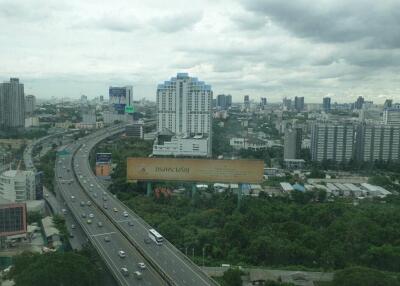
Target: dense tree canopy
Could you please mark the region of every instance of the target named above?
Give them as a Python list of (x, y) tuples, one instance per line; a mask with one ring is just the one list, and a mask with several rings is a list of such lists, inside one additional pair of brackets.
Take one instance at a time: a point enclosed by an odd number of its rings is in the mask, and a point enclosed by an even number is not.
[(87, 257), (73, 252), (62, 253), (57, 252), (53, 253), (41, 254), (25, 252), (20, 255), (14, 257), (14, 266), (9, 274), (9, 278), (13, 278), (17, 286), (45, 286), (70, 285), (79, 286), (98, 285), (99, 281), (98, 277), (99, 273), (98, 269), (90, 261)]
[(387, 274), (377, 270), (367, 268), (359, 267), (353, 267), (336, 272), (331, 286), (399, 286), (400, 284), (398, 280), (392, 275)]

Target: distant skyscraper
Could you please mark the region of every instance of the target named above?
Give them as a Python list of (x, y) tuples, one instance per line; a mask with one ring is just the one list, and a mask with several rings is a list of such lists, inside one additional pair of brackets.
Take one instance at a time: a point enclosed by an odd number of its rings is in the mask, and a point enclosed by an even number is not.
[(283, 105), (284, 109), (289, 110), (293, 109), (292, 108), (292, 99), (289, 99), (285, 97), (284, 99), (283, 97)]
[(250, 107), (250, 100), (249, 95), (245, 95), (244, 98), (244, 108), (245, 108), (249, 109)]
[(364, 98), (361, 96), (360, 95), (354, 105), (354, 108), (357, 109), (362, 109), (364, 102)]
[(113, 107), (115, 112), (119, 114), (124, 114), (126, 108), (133, 108), (133, 87), (131, 86), (125, 86), (123, 87), (109, 87), (109, 104)]
[(312, 128), (311, 137), (311, 153), (313, 161), (319, 161), (330, 160), (336, 162), (349, 161), (353, 157), (354, 131), (354, 126), (350, 124), (319, 123), (315, 123)]
[(25, 98), (25, 110), (27, 114), (33, 114), (36, 108), (36, 97), (33, 95), (27, 95)]
[(0, 84), (0, 127), (7, 128), (23, 128), (25, 125), (25, 106), (24, 85), (20, 83), (18, 78), (11, 78), (9, 82), (5, 82)]
[(298, 159), (300, 158), (302, 139), (302, 129), (300, 128), (292, 128), (294, 129), (289, 129), (285, 130), (284, 145), (284, 159)]
[[(189, 77), (188, 73), (178, 73), (176, 77), (159, 85), (157, 89), (157, 131), (164, 134), (170, 132), (172, 136), (176, 136), (176, 140), (169, 145), (157, 141), (153, 147), (153, 154), (160, 155), (166, 154), (176, 155), (211, 156), (212, 118), (211, 108), (213, 93), (210, 86), (194, 77)], [(204, 145), (205, 150), (202, 150)]]
[(104, 102), (104, 96), (102, 95), (100, 95), (99, 100), (100, 102)]
[(379, 124), (381, 125), (360, 124), (357, 131), (356, 154), (359, 161), (398, 161), (400, 160), (400, 126), (394, 126)]
[(304, 97), (297, 97), (296, 95), (295, 100), (295, 107), (296, 111), (300, 112), (304, 110)]
[(232, 106), (232, 96), (230, 95), (226, 95), (225, 100), (227, 110), (228, 109)]
[(329, 112), (331, 109), (331, 98), (329, 97), (324, 97), (323, 100), (323, 109), (325, 112)]
[(226, 96), (223, 94), (219, 94), (217, 97), (217, 107), (220, 109), (225, 110), (226, 108)]
[(267, 104), (267, 98), (266, 97), (262, 97), (261, 100), (260, 104), (261, 104), (262, 107), (265, 107)]
[(222, 94), (218, 95), (216, 101), (217, 101), (216, 106), (218, 109), (225, 110), (229, 109), (232, 103), (232, 99), (231, 95), (227, 95)]

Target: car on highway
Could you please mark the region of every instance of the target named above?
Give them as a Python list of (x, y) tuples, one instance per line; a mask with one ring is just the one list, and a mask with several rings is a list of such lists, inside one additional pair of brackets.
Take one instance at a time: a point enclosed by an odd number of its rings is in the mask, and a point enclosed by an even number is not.
[(108, 209), (108, 205), (105, 203), (104, 202), (103, 207), (104, 209)]
[(71, 195), (71, 200), (74, 201), (75, 201), (75, 196)]
[(111, 240), (109, 236), (105, 236), (104, 239), (105, 242), (110, 242), (110, 240)]
[(102, 227), (103, 225), (103, 223), (99, 221), (97, 224), (98, 227)]
[(107, 196), (103, 195), (103, 201), (107, 201), (108, 200)]
[(72, 238), (74, 238), (74, 234), (71, 232), (70, 234), (69, 232), (69, 237)]
[(134, 274), (135, 278), (139, 280), (142, 279), (142, 273), (139, 271), (135, 271)]
[(133, 221), (128, 221), (128, 225), (130, 226), (134, 226), (134, 225)]
[(121, 269), (121, 273), (125, 276), (129, 276), (129, 272), (127, 268), (126, 267), (122, 267)]
[(125, 258), (126, 257), (126, 253), (122, 250), (120, 250), (119, 249), (118, 254), (120, 258)]
[(76, 229), (76, 228), (75, 224), (72, 224), (71, 227), (71, 229)]
[(92, 184), (90, 184), (90, 187), (94, 187), (94, 185)]
[(89, 216), (89, 218), (94, 218), (94, 214), (92, 213), (90, 213)]
[(138, 265), (139, 268), (143, 270), (147, 269), (146, 268), (146, 266), (143, 262), (139, 262)]
[(64, 209), (62, 209), (62, 213), (65, 214), (67, 213), (67, 211), (64, 207)]
[(91, 224), (92, 222), (91, 218), (90, 220), (89, 218), (87, 221), (87, 224)]
[(123, 214), (124, 217), (128, 217), (128, 215), (127, 211), (124, 211)]
[(87, 206), (91, 206), (92, 202), (91, 204), (91, 201), (87, 201)]
[(98, 197), (97, 193), (95, 193), (93, 194), (96, 199)]
[(86, 218), (86, 213), (82, 213), (81, 216), (82, 218)]
[(113, 210), (114, 212), (118, 212), (118, 209), (114, 207)]
[(85, 202), (83, 201), (81, 201), (80, 204), (80, 206), (85, 206)]

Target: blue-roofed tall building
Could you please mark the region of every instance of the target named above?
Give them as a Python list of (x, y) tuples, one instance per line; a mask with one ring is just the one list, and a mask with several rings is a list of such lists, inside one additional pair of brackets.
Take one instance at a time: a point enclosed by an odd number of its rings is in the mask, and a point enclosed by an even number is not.
[[(208, 85), (194, 77), (190, 77), (187, 73), (178, 73), (176, 77), (171, 78), (170, 80), (158, 85), (157, 92), (157, 131), (162, 136), (162, 140), (157, 139), (153, 147), (153, 155), (159, 155), (188, 156), (196, 156), (207, 157), (211, 156), (212, 122), (212, 107), (213, 93), (210, 85)], [(166, 133), (171, 134), (168, 139), (164, 137)]]

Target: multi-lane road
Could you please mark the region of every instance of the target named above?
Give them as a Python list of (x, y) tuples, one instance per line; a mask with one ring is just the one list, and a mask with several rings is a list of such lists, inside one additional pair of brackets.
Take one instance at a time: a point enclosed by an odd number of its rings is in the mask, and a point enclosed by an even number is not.
[[(81, 186), (91, 198), (91, 199), (114, 224), (132, 243), (156, 269), (161, 270), (170, 283), (176, 285), (218, 285), (216, 282), (206, 275), (203, 271), (181, 252), (165, 239), (162, 245), (147, 242), (149, 225), (135, 213), (112, 195), (98, 180), (92, 171), (89, 162), (89, 155), (94, 146), (106, 138), (118, 132), (119, 131), (115, 130), (111, 133), (100, 133), (96, 136), (92, 136), (82, 139), (82, 144), (75, 154), (73, 168)], [(103, 194), (107, 194), (107, 201), (103, 201)], [(128, 213), (127, 217), (122, 216), (123, 211)], [(104, 203), (108, 204), (106, 209)]]
[[(92, 201), (92, 200), (81, 187), (77, 180), (74, 172), (72, 169), (72, 164), (74, 153), (79, 146), (79, 143), (75, 143), (65, 148), (67, 155), (57, 157), (55, 170), (56, 182), (58, 189), (65, 200), (69, 210), (74, 215), (76, 223), (80, 225), (90, 241), (103, 259), (117, 281), (121, 285), (168, 285), (151, 265), (146, 265), (146, 269), (141, 269), (138, 264), (142, 262), (147, 263), (143, 256), (133, 247), (131, 243)], [(124, 273), (123, 267), (127, 269), (129, 274)], [(124, 252), (123, 258), (120, 251)], [(140, 275), (134, 274), (139, 271)]]

